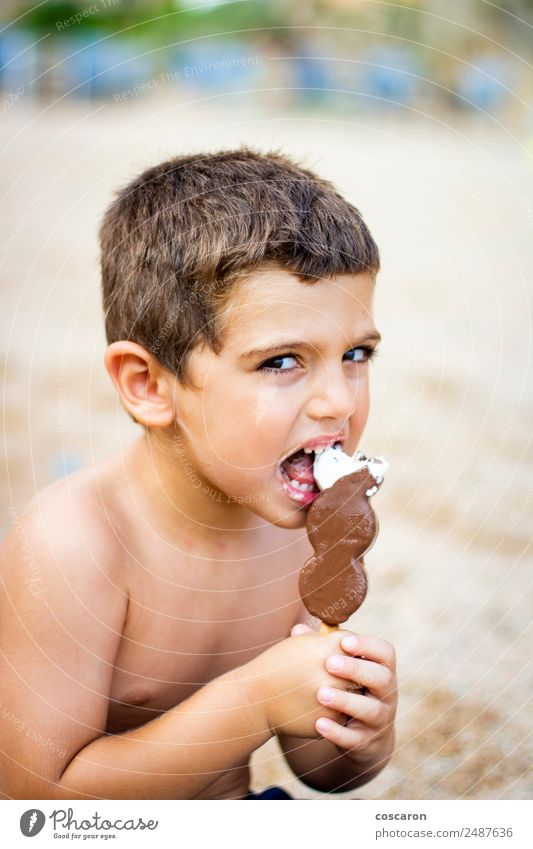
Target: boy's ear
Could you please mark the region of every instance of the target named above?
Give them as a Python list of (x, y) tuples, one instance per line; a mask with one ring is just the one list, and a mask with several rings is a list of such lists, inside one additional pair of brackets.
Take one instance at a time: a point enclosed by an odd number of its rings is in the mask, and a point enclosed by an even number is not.
[(127, 341), (117, 341), (107, 347), (104, 357), (104, 363), (127, 410), (140, 424), (150, 428), (166, 428), (175, 421), (175, 412), (173, 394), (173, 377), (156, 359), (155, 357), (139, 344)]

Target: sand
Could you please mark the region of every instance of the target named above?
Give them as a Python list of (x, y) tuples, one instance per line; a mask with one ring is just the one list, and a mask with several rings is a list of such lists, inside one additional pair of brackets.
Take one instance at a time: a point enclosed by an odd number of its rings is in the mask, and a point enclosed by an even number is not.
[[(530, 277), (533, 219), (531, 146), (524, 132), (513, 134), (493, 121), (446, 116), (441, 120), (414, 114), (402, 120), (354, 113), (335, 117), (314, 113), (288, 113), (264, 104), (228, 109), (211, 105), (181, 105), (177, 94), (152, 100), (134, 99), (118, 106), (70, 102), (50, 107), (22, 99), (4, 114), (2, 189), (2, 290), (3, 430), (7, 447), (2, 460), (2, 530), (40, 487), (67, 471), (105, 456), (136, 435), (137, 429), (120, 409), (102, 363), (104, 340), (100, 314), (96, 229), (113, 189), (144, 167), (174, 153), (248, 143), (264, 149), (278, 146), (329, 178), (361, 209), (382, 249), (383, 267), (378, 289), (375, 317), (385, 339), (380, 357), (372, 367), (373, 410), (362, 446), (368, 454), (386, 453), (391, 460), (391, 475), (374, 503), (382, 524), (379, 540), (367, 560), (371, 592), (349, 625), (356, 631), (383, 636), (397, 646), (401, 693), (398, 715), (398, 744), (393, 760), (377, 778), (349, 796), (357, 798), (449, 799), (524, 798), (531, 794), (529, 733), (531, 681), (531, 540), (533, 527), (532, 408)], [(273, 741), (254, 756), (253, 786), (279, 782), (299, 798), (320, 796), (292, 777)]]

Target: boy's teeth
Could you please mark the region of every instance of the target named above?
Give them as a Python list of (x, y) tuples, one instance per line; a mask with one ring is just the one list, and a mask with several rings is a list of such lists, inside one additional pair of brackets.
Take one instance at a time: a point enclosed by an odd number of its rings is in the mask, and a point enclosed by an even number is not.
[(301, 482), (293, 479), (291, 481), (291, 486), (302, 491), (313, 491), (315, 488), (313, 484)]
[(313, 453), (317, 454), (322, 453), (332, 447), (340, 446), (341, 445), (337, 442), (336, 442), (328, 446), (326, 446), (318, 447), (314, 449), (310, 448), (305, 448), (303, 449), (305, 453), (309, 454)]

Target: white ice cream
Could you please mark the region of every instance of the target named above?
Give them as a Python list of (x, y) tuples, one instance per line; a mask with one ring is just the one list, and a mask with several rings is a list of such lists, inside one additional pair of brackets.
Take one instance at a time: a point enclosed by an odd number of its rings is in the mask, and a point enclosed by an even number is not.
[[(316, 452), (313, 469), (313, 473), (319, 488), (323, 490), (331, 486), (341, 477), (367, 468), (376, 481), (377, 485), (382, 482), (389, 469), (389, 463), (382, 457), (367, 458), (361, 451), (356, 451), (353, 456), (346, 455), (339, 446)], [(367, 491), (368, 496), (373, 495), (377, 489), (377, 486)]]

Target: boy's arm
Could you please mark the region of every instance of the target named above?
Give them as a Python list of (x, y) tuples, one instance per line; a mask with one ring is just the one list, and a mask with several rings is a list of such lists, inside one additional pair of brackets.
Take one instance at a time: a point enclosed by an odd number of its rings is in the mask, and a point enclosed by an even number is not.
[(181, 799), (194, 798), (211, 785), (220, 775), (247, 762), (251, 753), (270, 738), (271, 732), (257, 707), (249, 696), (247, 687), (238, 670), (233, 670), (210, 682), (188, 699), (159, 717), (132, 731), (110, 737), (102, 737), (92, 742), (74, 757), (58, 781), (56, 798), (82, 798), (88, 794), (99, 798), (142, 799)]
[[(57, 508), (35, 508), (22, 518), (15, 517), (14, 526), (0, 550), (0, 791), (9, 798), (192, 798), (209, 786), (221, 771), (237, 765), (272, 735), (262, 712), (248, 700), (249, 685), (235, 683), (239, 673), (231, 673), (216, 680), (166, 714), (133, 731), (111, 736), (105, 733), (112, 673), (127, 611), (127, 600), (118, 568), (102, 565), (114, 560), (109, 551), (99, 550), (103, 529), (94, 527), (86, 550), (75, 522), (69, 520), (67, 504), (59, 514)], [(55, 540), (53, 551), (46, 539)]]
[(212, 783), (220, 773), (240, 765), (274, 733), (292, 735), (298, 740), (310, 738), (318, 718), (326, 716), (333, 724), (344, 719), (340, 712), (316, 705), (314, 696), (317, 687), (336, 685), (336, 680), (323, 669), (326, 656), (339, 649), (339, 636), (331, 635), (328, 639), (308, 634), (305, 638), (283, 640), (243, 666), (213, 680), (190, 698), (162, 716), (140, 728), (116, 737), (96, 740), (75, 758), (62, 777), (61, 784), (75, 790), (97, 782), (97, 787), (106, 798), (115, 792), (117, 780), (123, 798), (193, 798)]
[(306, 740), (294, 737), (280, 736), (280, 744), (285, 757), (293, 772), (308, 786), (322, 792), (346, 792), (360, 787), (375, 777), (384, 767), (390, 758), (394, 748), (394, 731), (391, 731), (390, 737), (368, 761), (364, 758), (358, 763), (344, 753), (334, 744), (323, 738)]
[(53, 798), (54, 784), (72, 755), (102, 733), (105, 728), (114, 661), (120, 640), (127, 609), (127, 595), (121, 586), (118, 570), (105, 565), (116, 559), (103, 549), (102, 540), (108, 538), (91, 518), (84, 517), (84, 536), (79, 527), (73, 507), (66, 495), (58, 496), (56, 490), (36, 499), (21, 517), (12, 513), (12, 529), (0, 547), (0, 695), (2, 710), (0, 717), (0, 789), (10, 798)]

